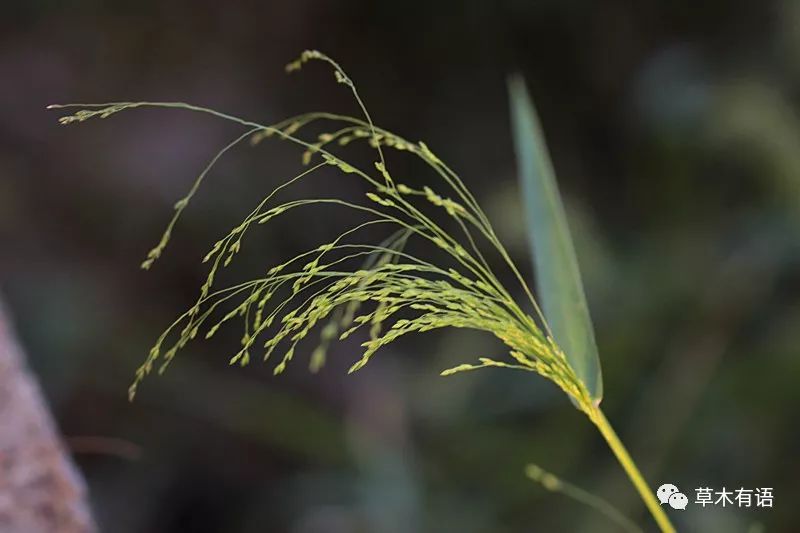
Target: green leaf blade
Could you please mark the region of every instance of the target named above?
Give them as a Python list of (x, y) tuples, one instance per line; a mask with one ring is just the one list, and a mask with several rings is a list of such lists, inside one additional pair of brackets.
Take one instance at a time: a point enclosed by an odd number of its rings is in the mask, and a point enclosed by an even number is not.
[(591, 318), (584, 291), (577, 259), (553, 168), (533, 103), (522, 78), (514, 75), (509, 81), (512, 128), (529, 238), (536, 272), (537, 292), (548, 327), (578, 377), (585, 385), (596, 405), (601, 401), (603, 392), (601, 368)]

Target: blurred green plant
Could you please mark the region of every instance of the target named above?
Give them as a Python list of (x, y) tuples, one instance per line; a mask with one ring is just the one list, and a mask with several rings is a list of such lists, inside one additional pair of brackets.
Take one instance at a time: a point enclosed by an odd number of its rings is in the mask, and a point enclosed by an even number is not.
[(625, 531), (631, 533), (643, 533), (639, 527), (607, 501), (585, 490), (562, 479), (530, 462), (525, 468), (525, 475), (530, 479), (538, 483), (548, 491), (561, 494), (578, 502), (594, 509), (615, 523)]
[[(442, 376), (488, 367), (512, 368), (537, 373), (556, 384), (599, 429), (664, 532), (674, 531), (640, 473), (598, 406), (603, 393), (600, 366), (575, 255), (552, 171), (530, 101), (519, 80), (510, 84), (516, 139), (539, 276), (539, 288), (547, 313), (542, 313), (526, 281), (504, 247), (481, 207), (458, 175), (421, 142), (413, 142), (375, 126), (352, 81), (336, 62), (318, 51), (306, 51), (286, 68), (294, 72), (313, 59), (330, 64), (338, 82), (350, 89), (363, 114), (364, 119), (323, 112), (302, 114), (268, 126), (203, 107), (173, 102), (130, 102), (54, 105), (49, 108), (80, 108), (76, 113), (59, 118), (61, 124), (77, 123), (140, 107), (176, 108), (210, 114), (248, 128), (213, 157), (185, 196), (175, 204), (173, 216), (157, 246), (150, 251), (141, 267), (149, 269), (166, 248), (175, 224), (208, 173), (227, 151), (247, 139), (254, 145), (271, 136), (302, 146), (306, 170), (272, 190), (252, 211), (208, 252), (203, 261), (211, 265), (196, 302), (164, 331), (137, 372), (128, 394), (133, 400), (140, 382), (156, 368), (162, 373), (180, 350), (202, 330), (208, 339), (225, 323), (237, 317), (245, 324), (240, 348), (230, 359), (230, 364), (248, 365), (259, 341), (265, 360), (281, 345), (285, 350), (273, 370), (278, 375), (294, 357), (298, 344), (320, 325), (320, 340), (309, 361), (312, 372), (324, 365), (326, 350), (333, 340), (347, 338), (359, 329), (370, 327), (362, 355), (349, 370), (360, 370), (380, 348), (407, 334), (448, 327), (467, 328), (489, 332), (508, 347), (507, 359), (483, 358), (444, 370)], [(216, 274), (234, 260), (251, 225), (263, 224), (299, 207), (336, 205), (362, 213), (367, 220), (343, 231), (338, 237), (268, 269), (264, 276), (221, 289), (214, 288)], [(362, 180), (370, 189), (363, 204), (333, 197), (297, 199), (268, 207), (275, 194), (326, 167)], [(422, 160), (441, 180), (451, 197), (429, 187), (415, 188), (396, 180), (385, 163), (384, 148), (410, 153)], [(533, 311), (532, 317), (501, 282), (483, 253), (481, 242), (499, 256), (519, 284)], [(372, 169), (360, 169), (332, 151), (356, 141), (365, 141), (378, 153)], [(428, 260), (404, 251), (411, 238), (432, 244), (449, 258)], [(393, 231), (380, 245), (352, 241), (353, 237), (367, 228), (386, 225)], [(297, 136), (307, 125), (325, 121), (337, 126), (311, 143)], [(450, 232), (433, 212), (443, 212), (459, 229)]]

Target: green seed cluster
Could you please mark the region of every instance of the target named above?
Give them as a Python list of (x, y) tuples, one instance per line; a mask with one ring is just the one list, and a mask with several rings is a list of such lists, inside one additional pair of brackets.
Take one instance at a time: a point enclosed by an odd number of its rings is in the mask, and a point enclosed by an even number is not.
[[(230, 358), (230, 364), (247, 365), (254, 356), (276, 361), (273, 372), (281, 373), (299, 350), (298, 344), (319, 330), (317, 346), (311, 353), (310, 368), (316, 372), (324, 363), (331, 342), (347, 338), (364, 328), (369, 336), (362, 343), (363, 352), (350, 369), (351, 373), (363, 367), (379, 349), (410, 333), (418, 333), (446, 327), (468, 328), (488, 332), (503, 342), (510, 352), (506, 361), (483, 358), (442, 371), (442, 376), (491, 366), (533, 371), (556, 383), (585, 410), (591, 405), (587, 391), (550, 335), (528, 287), (479, 205), (461, 179), (422, 142), (412, 142), (374, 125), (352, 81), (336, 63), (318, 51), (306, 51), (286, 69), (293, 72), (312, 59), (330, 64), (337, 81), (350, 89), (362, 111), (364, 119), (328, 113), (307, 113), (267, 126), (203, 108), (179, 103), (135, 102), (90, 106), (60, 120), (63, 125), (107, 116), (125, 109), (146, 106), (180, 108), (209, 113), (249, 128), (214, 156), (185, 197), (176, 203), (174, 215), (157, 246), (150, 251), (141, 267), (148, 268), (158, 259), (169, 242), (173, 227), (210, 169), (230, 149), (247, 139), (254, 145), (271, 136), (302, 146), (305, 171), (274, 189), (203, 258), (210, 267), (196, 302), (162, 333), (137, 373), (129, 394), (132, 399), (140, 382), (156, 368), (161, 373), (184, 346), (200, 334), (209, 338), (234, 317), (245, 324), (240, 347)], [(251, 226), (264, 224), (300, 207), (332, 205), (360, 212), (367, 220), (345, 230), (335, 239), (269, 268), (261, 277), (220, 289), (215, 284), (217, 273), (235, 259)], [(273, 199), (286, 187), (325, 168), (333, 168), (350, 178), (359, 179), (369, 188), (361, 204), (337, 198), (305, 198), (276, 204)], [(387, 167), (383, 149), (407, 152), (419, 158), (432, 170), (445, 193), (435, 185), (416, 188), (396, 181)], [(498, 279), (480, 249), (487, 248), (500, 256), (522, 287), (537, 318), (527, 314)], [(333, 152), (360, 140), (375, 148), (378, 158), (372, 169), (364, 171)], [(404, 251), (411, 240), (432, 242), (449, 259), (435, 263)], [(364, 229), (381, 225), (390, 229), (388, 238), (377, 245), (357, 241)], [(299, 137), (310, 123), (333, 123), (337, 127), (310, 142)], [(437, 220), (445, 218), (455, 222), (456, 232), (445, 230)]]

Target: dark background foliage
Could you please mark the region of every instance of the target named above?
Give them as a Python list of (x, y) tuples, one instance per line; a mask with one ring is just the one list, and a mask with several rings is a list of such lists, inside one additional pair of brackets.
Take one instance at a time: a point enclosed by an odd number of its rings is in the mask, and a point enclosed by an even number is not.
[[(437, 376), (442, 368), (499, 350), (492, 338), (463, 331), (432, 333), (391, 346), (355, 376), (344, 373), (356, 356), (356, 343), (338, 344), (324, 373), (311, 376), (302, 357), (279, 379), (258, 362), (245, 369), (227, 367), (239, 333), (190, 346), (163, 377), (146, 381), (135, 404), (126, 402), (127, 384), (158, 332), (193, 299), (204, 274), (199, 258), (267, 190), (296, 171), (300, 153), (280, 142), (236, 150), (214, 171), (183, 219), (163, 259), (147, 274), (136, 267), (160, 234), (174, 203), (215, 150), (237, 134), (230, 125), (180, 111), (136, 111), (75, 127), (60, 127), (46, 104), (71, 101), (182, 100), (269, 122), (309, 109), (358, 112), (347, 94), (321, 65), (287, 78), (282, 67), (306, 48), (318, 48), (338, 59), (353, 77), (377, 122), (412, 139), (423, 139), (458, 171), (480, 199), (527, 275), (531, 275), (515, 179), (504, 81), (509, 71), (522, 70), (537, 102), (570, 213), (604, 366), (607, 412), (652, 483), (674, 482), (692, 495), (695, 487), (775, 487), (774, 509), (699, 508), (671, 513), (682, 531), (792, 531), (800, 474), (798, 429), (798, 209), (800, 205), (800, 10), (795, 2), (450, 1), (358, 2), (5, 1), (0, 31), (0, 282), (27, 350), (91, 491), (93, 506), (105, 532), (614, 531), (605, 519), (524, 479), (521, 468), (530, 460), (604, 496), (642, 524), (650, 521), (598, 434), (553, 386), (531, 375), (489, 370), (445, 379)], [(262, 268), (332, 237), (338, 214), (318, 212), (261, 230), (248, 244), (244, 267)], [(327, 181), (306, 186), (305, 192), (334, 191), (358, 197), (358, 185)]]

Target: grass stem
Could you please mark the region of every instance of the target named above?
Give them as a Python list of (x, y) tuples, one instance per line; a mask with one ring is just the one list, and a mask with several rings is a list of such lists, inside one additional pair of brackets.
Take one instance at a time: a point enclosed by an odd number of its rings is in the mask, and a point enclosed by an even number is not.
[(599, 407), (593, 407), (589, 413), (589, 417), (597, 427), (621, 465), (656, 522), (663, 533), (675, 533), (675, 529), (644, 478), (625, 447)]

